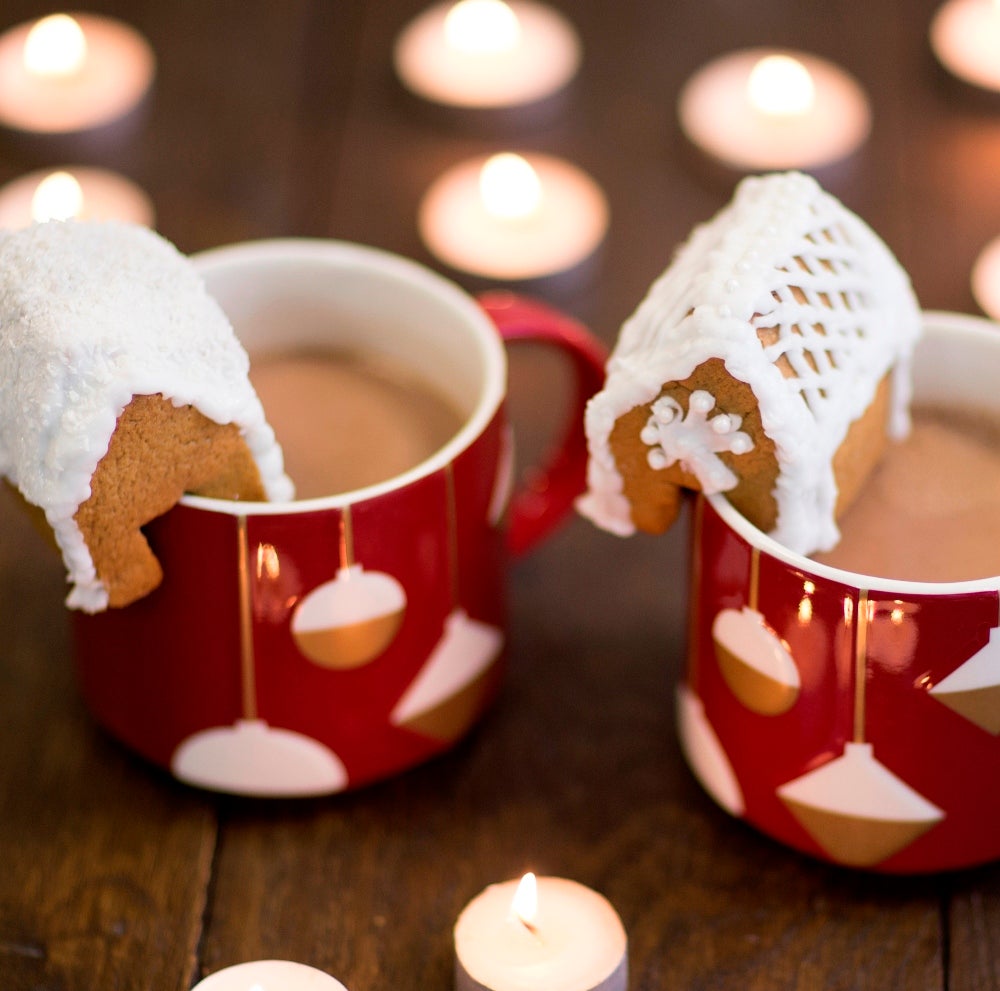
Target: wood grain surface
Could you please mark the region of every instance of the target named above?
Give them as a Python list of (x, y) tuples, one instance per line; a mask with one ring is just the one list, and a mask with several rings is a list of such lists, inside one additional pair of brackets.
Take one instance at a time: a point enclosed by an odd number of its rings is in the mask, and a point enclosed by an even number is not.
[[(835, 869), (792, 853), (727, 817), (702, 793), (679, 756), (671, 700), (685, 642), (685, 527), (660, 538), (615, 539), (576, 518), (511, 572), (510, 670), (500, 699), (479, 728), (446, 757), (357, 794), (298, 802), (225, 799), (185, 788), (126, 753), (93, 724), (75, 693), (60, 564), (5, 492), (0, 507), (0, 983), (2, 991), (184, 991), (210, 972), (243, 960), (280, 956), (325, 969), (355, 991), (447, 989), (452, 983), (451, 927), (461, 907), (485, 885), (530, 870), (576, 878), (608, 895), (628, 929), (633, 990), (1000, 989), (1000, 868), (989, 867), (944, 877), (886, 878)], [(801, 48), (839, 61), (862, 81), (872, 98), (876, 129), (857, 157), (819, 178), (873, 225), (909, 269), (924, 307), (975, 312), (967, 275), (981, 246), (1000, 231), (1000, 106), (963, 91), (936, 68), (925, 41), (933, 0), (561, 0), (585, 44), (582, 74), (548, 117), (498, 121), (448, 118), (404, 94), (392, 76), (390, 51), (397, 32), (424, 6), (417, 0), (125, 0), (86, 5), (126, 19), (147, 35), (159, 56), (158, 78), (143, 119), (113, 141), (70, 147), (0, 133), (0, 182), (50, 164), (98, 162), (130, 175), (154, 198), (160, 231), (187, 252), (249, 238), (302, 235), (361, 240), (436, 265), (419, 242), (414, 219), (420, 194), (441, 170), (464, 156), (501, 148), (534, 148), (567, 157), (592, 173), (609, 194), (613, 222), (599, 262), (584, 281), (537, 288), (609, 342), (686, 232), (729, 200), (733, 179), (705, 166), (681, 139), (672, 110), (680, 85), (704, 61), (732, 48), (763, 44)], [(512, 409), (526, 452), (537, 448), (549, 427), (544, 366), (514, 357)], [(0, 28), (50, 11), (36, 0), (5, 0)]]

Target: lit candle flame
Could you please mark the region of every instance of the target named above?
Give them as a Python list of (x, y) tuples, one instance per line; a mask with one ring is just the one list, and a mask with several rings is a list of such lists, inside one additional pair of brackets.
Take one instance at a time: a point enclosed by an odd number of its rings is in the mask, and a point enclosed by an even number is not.
[(55, 77), (69, 76), (79, 71), (83, 65), (87, 54), (87, 43), (82, 29), (75, 19), (65, 14), (54, 14), (41, 19), (32, 26), (26, 38), (23, 51), (24, 66), (30, 72), (38, 76)]
[(764, 57), (755, 65), (749, 76), (747, 90), (750, 102), (757, 109), (765, 113), (777, 116), (794, 116), (804, 114), (812, 107), (815, 97), (815, 86), (808, 69), (796, 59), (787, 55), (774, 54)]
[(535, 934), (535, 921), (537, 914), (537, 885), (536, 876), (529, 871), (521, 878), (511, 903), (511, 913), (513, 917), (532, 933)]
[(542, 193), (541, 182), (535, 170), (527, 160), (517, 154), (505, 152), (493, 156), (486, 161), (481, 171), (479, 181), (480, 193), (486, 211), (494, 217), (511, 220), (523, 219), (534, 213), (540, 205)]
[(445, 18), (444, 29), (447, 44), (452, 48), (465, 54), (506, 52), (516, 47), (520, 40), (521, 26), (515, 12), (502, 0), (460, 0), (448, 12)]
[(63, 220), (77, 218), (81, 215), (83, 208), (83, 191), (77, 179), (67, 171), (52, 172), (40, 182), (32, 196), (31, 205), (31, 215), (34, 221)]

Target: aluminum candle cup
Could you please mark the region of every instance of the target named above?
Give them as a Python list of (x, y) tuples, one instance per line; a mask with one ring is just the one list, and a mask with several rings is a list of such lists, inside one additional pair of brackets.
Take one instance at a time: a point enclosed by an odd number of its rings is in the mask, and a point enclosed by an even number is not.
[[(284, 503), (252, 503), (189, 497), (145, 529), (165, 576), (160, 588), (127, 608), (74, 616), (77, 668), (83, 696), (98, 720), (120, 740), (191, 785), (249, 795), (317, 795), (352, 788), (412, 766), (451, 746), (477, 721), (498, 688), (505, 644), (504, 576), (507, 550), (525, 551), (560, 521), (583, 486), (586, 457), (582, 426), (582, 405), (603, 379), (604, 349), (575, 323), (546, 307), (501, 294), (475, 301), (455, 285), (412, 262), (370, 248), (330, 241), (274, 241), (239, 245), (206, 253), (196, 263), (251, 355), (271, 353), (367, 353), (403, 368), (450, 400), (459, 424), (449, 440), (413, 468), (350, 491)], [(540, 487), (522, 491), (512, 484), (512, 443), (504, 411), (506, 376), (504, 340), (529, 340), (557, 348), (569, 358), (578, 387), (563, 413), (566, 430)], [(293, 393), (291, 427), (308, 449), (319, 436)]]
[[(694, 524), (690, 645), (687, 674), (677, 696), (679, 732), (686, 758), (705, 788), (724, 809), (792, 847), (842, 865), (898, 873), (951, 870), (1000, 857), (1000, 836), (995, 827), (1000, 811), (1000, 639), (1000, 576), (953, 582), (908, 581), (868, 576), (820, 564), (785, 549), (746, 522), (720, 495), (699, 501)], [(989, 413), (999, 421), (1000, 336), (996, 325), (976, 318), (926, 313), (925, 334), (917, 348), (914, 372), (915, 405)]]

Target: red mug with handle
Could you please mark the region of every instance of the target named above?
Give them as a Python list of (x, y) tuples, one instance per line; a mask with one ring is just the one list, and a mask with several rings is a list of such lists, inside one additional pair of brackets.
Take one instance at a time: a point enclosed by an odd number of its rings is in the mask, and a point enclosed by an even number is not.
[[(204, 253), (195, 262), (250, 354), (299, 349), (362, 350), (390, 357), (445, 395), (463, 418), (456, 435), (416, 467), (361, 489), (284, 503), (246, 503), (190, 496), (145, 529), (165, 574), (160, 588), (127, 608), (73, 616), (77, 674), (84, 700), (100, 724), (129, 747), (193, 786), (254, 796), (308, 796), (354, 788), (404, 770), (452, 746), (472, 727), (490, 703), (500, 683), (505, 643), (504, 572), (509, 553), (522, 553), (544, 538), (566, 514), (584, 484), (586, 452), (582, 426), (583, 405), (603, 382), (605, 349), (578, 324), (547, 306), (499, 291), (475, 300), (449, 281), (412, 262), (372, 248), (337, 241), (277, 240), (229, 246)], [(569, 355), (575, 384), (553, 452), (521, 488), (514, 483), (513, 441), (505, 415), (507, 372), (504, 342), (539, 342)]]

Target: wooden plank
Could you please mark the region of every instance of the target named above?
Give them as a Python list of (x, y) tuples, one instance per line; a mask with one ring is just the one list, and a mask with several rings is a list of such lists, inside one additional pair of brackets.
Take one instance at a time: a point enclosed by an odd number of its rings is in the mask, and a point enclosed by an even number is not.
[(0, 768), (0, 845), (4, 866), (0, 874), (0, 973), (5, 991), (36, 991), (40, 988), (80, 991), (100, 987), (134, 991), (187, 989), (201, 928), (201, 917), (215, 843), (215, 819), (210, 801), (186, 791), (132, 758), (97, 729), (77, 698), (72, 673), (61, 564), (6, 491), (0, 504), (0, 593), (3, 651), (0, 725), (3, 729)]
[(949, 938), (949, 960), (948, 987), (967, 989), (971, 991), (994, 991), (1000, 987), (1000, 875), (996, 867), (985, 869), (956, 876), (947, 914), (947, 923)]

